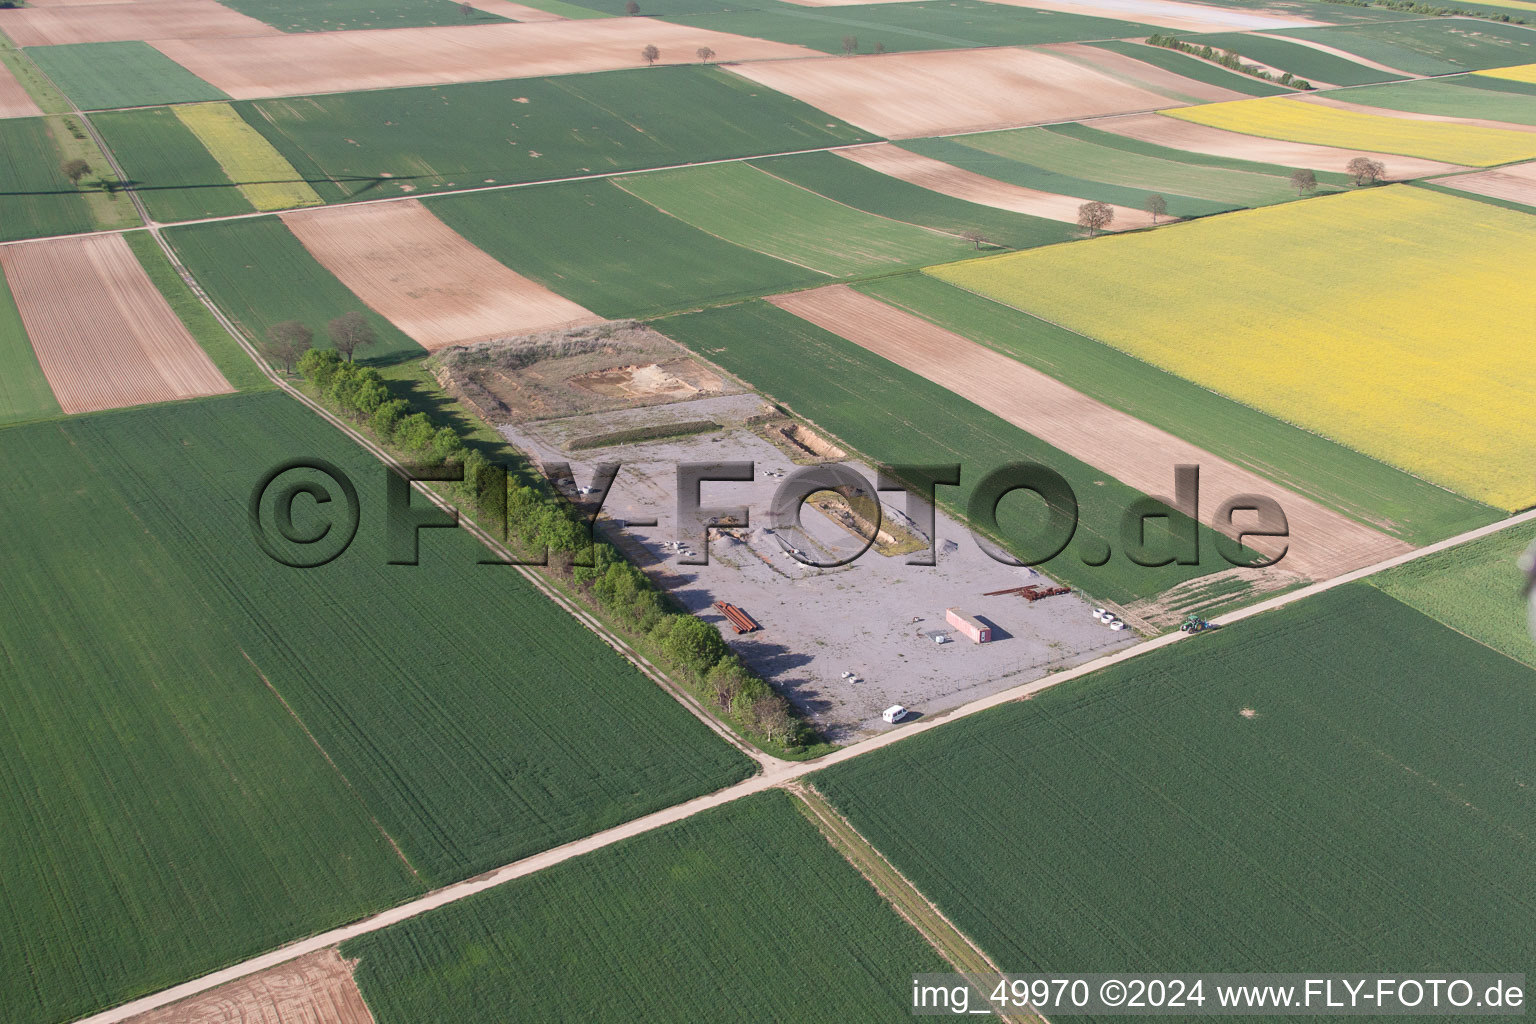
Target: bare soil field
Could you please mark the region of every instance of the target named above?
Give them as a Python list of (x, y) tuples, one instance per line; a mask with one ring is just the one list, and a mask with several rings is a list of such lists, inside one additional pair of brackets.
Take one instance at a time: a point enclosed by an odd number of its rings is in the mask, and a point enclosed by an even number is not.
[(1536, 162), (1532, 162), (1505, 167), (1495, 170), (1441, 179), (1435, 184), (1536, 207)]
[(1165, 95), (1182, 96), (1209, 101), (1239, 100), (1249, 98), (1247, 94), (1191, 79), (1122, 54), (1079, 43), (1045, 44), (1038, 49), (1084, 64), (1113, 77)]
[(42, 369), (64, 413), (77, 413), (230, 392), (234, 391), (157, 290), (120, 234), (101, 234), (10, 245), (0, 249), (0, 263)]
[(654, 44), (661, 52), (659, 64), (697, 63), (696, 50), (708, 46), (721, 62), (801, 57), (817, 54), (811, 49), (647, 19), (617, 18), (287, 34), (258, 39), (171, 38), (151, 41), (163, 53), (236, 99), (246, 99), (558, 75), (641, 67), (643, 47)]
[(597, 322), (597, 315), (511, 270), (465, 240), (415, 200), (292, 211), (280, 217), (310, 253), (369, 306), (429, 351), (457, 344)]
[(43, 113), (6, 66), (0, 64), (0, 118), (39, 116)]
[(310, 954), (168, 1007), (132, 1017), (125, 1024), (373, 1024), (373, 1017), (353, 979), (353, 963), (344, 960), (334, 948)]
[(605, 321), (598, 324), (559, 331), (550, 331), (443, 349), (429, 365), (442, 386), (470, 406), (486, 421), (496, 425), (673, 403), (739, 393), (741, 388), (692, 356), (688, 350), (655, 331), (632, 321)]
[[(1176, 0), (1016, 0), (993, 0), (999, 3), (1036, 9), (1131, 21), (1192, 32), (1311, 27), (1321, 23), (1278, 12), (1224, 8)], [(808, 7), (838, 7), (868, 4), (872, 0), (786, 0), (791, 3)], [(912, 2), (912, 0), (886, 0), (886, 2)]]
[(984, 50), (938, 51), (762, 62), (726, 69), (803, 101), (875, 134), (897, 138), (1028, 125), (1115, 113), (1150, 110), (1177, 105), (1175, 101), (1039, 50), (1001, 48)]
[[(1073, 224), (1077, 222), (1081, 198), (1040, 191), (996, 180), (904, 149), (888, 142), (838, 150), (837, 155), (874, 170), (935, 192), (987, 206)], [(1114, 206), (1115, 215), (1111, 230), (1123, 230), (1151, 226), (1151, 217), (1143, 210)]]
[(210, 0), (167, 0), (163, 2), (118, 3), (47, 7), (40, 6), (0, 12), (0, 29), (19, 47), (76, 43), (179, 38), (281, 36), (279, 30)]
[(1310, 94), (1293, 97), (1300, 101), (1375, 116), (1417, 121), (1433, 121), (1532, 133), (1536, 133), (1536, 126), (1486, 119), (1409, 112), (1377, 107), (1319, 95)]
[(1213, 155), (1292, 167), (1344, 173), (1350, 159), (1364, 155), (1384, 163), (1387, 180), (1400, 180), (1447, 173), (1466, 168), (1433, 160), (1271, 139), (1227, 131), (1155, 114), (1140, 114), (1094, 120), (1090, 127), (1172, 148)]
[(536, 22), (566, 20), (559, 15), (550, 12), (505, 0), (470, 0), (470, 6), (478, 10), (508, 18), (521, 22)]
[[(1412, 550), (1408, 544), (1382, 534), (1133, 417), (1094, 400), (1015, 360), (839, 284), (770, 298), (772, 303), (938, 384), (1088, 464), (1151, 496), (1168, 494), (1177, 464), (1199, 466), (1201, 521), (1234, 537), (1232, 524), (1214, 522), (1214, 511), (1229, 497), (1248, 494), (1264, 494), (1279, 503), (1289, 521), (1288, 551), (1276, 568), (1317, 581)], [(1274, 539), (1247, 539), (1253, 549), (1272, 556), (1278, 553)]]
[(1218, 31), (1312, 27), (1325, 24), (1287, 14), (1257, 10), (1225, 8), (1196, 3), (1184, 3), (1176, 0), (1038, 0), (993, 0), (1007, 5), (1137, 22), (1189, 32), (1214, 32)]

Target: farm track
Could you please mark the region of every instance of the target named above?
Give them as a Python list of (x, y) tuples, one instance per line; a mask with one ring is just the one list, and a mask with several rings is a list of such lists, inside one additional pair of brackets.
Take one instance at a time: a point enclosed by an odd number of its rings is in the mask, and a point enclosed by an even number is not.
[[(804, 811), (832, 845), (881, 895), (917, 931), (959, 972), (965, 974), (1002, 974), (997, 965), (970, 939), (966, 936), (930, 901), (811, 784), (796, 782), (785, 787), (803, 806)], [(1042, 1015), (1031, 1013), (994, 1013), (998, 1019), (1024, 1024), (1050, 1024)]]

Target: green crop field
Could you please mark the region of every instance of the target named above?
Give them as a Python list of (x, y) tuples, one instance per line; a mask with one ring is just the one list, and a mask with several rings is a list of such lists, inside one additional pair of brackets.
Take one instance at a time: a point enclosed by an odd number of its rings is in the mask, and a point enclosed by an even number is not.
[(1116, 146), (1098, 144), (1096, 137), (1108, 134), (1086, 129), (1079, 132), (1059, 132), (1052, 128), (1024, 128), (1015, 130), (968, 135), (959, 140), (966, 146), (1058, 174), (1071, 174), (1101, 182), (1158, 191), (1170, 197), (1170, 212), (1176, 202), (1173, 196), (1189, 196), (1247, 208), (1296, 199), (1296, 191), (1285, 176), (1218, 168), (1129, 150)]
[[(682, 16), (666, 15), (667, 20), (697, 27), (806, 46), (829, 53), (843, 53), (843, 37), (853, 35), (860, 43), (859, 52), (872, 52), (877, 41), (891, 52), (987, 46), (1036, 44), (1145, 35), (1157, 29), (1136, 22), (1000, 5), (972, 0), (951, 0), (860, 5), (847, 11), (836, 7), (806, 7), (774, 0), (762, 0), (750, 10)], [(649, 6), (642, 3), (642, 12), (649, 13)]]
[[(18, 482), (0, 499), (14, 544), (6, 545), (7, 611), (0, 624), (9, 669), (0, 680), (4, 706), (0, 848), (8, 867), (8, 899), (0, 903), (0, 998), (17, 1024), (67, 1019), (367, 913), (409, 895), (573, 839), (740, 779), (751, 765), (508, 567), (476, 565), (486, 553), (463, 531), (426, 531), (419, 566), (386, 565), (384, 468), (295, 401), (271, 392), (7, 428), (0, 461)], [(362, 524), (348, 552), (320, 569), (290, 569), (267, 558), (251, 537), (246, 504), (263, 473), (294, 458), (324, 458), (348, 474), (361, 495)], [(315, 528), (314, 503), (297, 506), (299, 531)], [(70, 644), (57, 643), (58, 629), (72, 622), (83, 632)], [(401, 657), (402, 646), (421, 641), (430, 657)]]
[(1536, 98), (1531, 95), (1477, 87), (1475, 83), (1491, 80), (1475, 76), (1464, 75), (1440, 80), (1424, 80), (1354, 89), (1347, 94), (1350, 102), (1413, 113), (1487, 119), (1536, 126)]
[(427, 192), (432, 189), (537, 180), (797, 150), (875, 138), (798, 101), (713, 67), (685, 66), (424, 88), (385, 90), (235, 104), (239, 109), (327, 199)]
[(1526, 578), (1518, 561), (1536, 540), (1536, 527), (1527, 525), (1507, 529), (1470, 543), (1443, 551), (1370, 577), (1369, 582), (1414, 608), (1510, 657), (1536, 667), (1536, 641), (1533, 636), (1528, 603), (1522, 593)]
[(459, 3), (448, 0), (223, 0), (224, 5), (286, 32), (306, 32), (411, 27), (416, 26), (505, 23), (508, 19), (478, 10), (466, 14)]
[(0, 120), (0, 241), (5, 241), (90, 231), (97, 227), (90, 201), (83, 190), (92, 187), (95, 175), (86, 176), (77, 189), (62, 172), (59, 166), (65, 157), (56, 135), (66, 131), (63, 117), (17, 118)]
[(209, 356), (229, 384), (239, 390), (263, 390), (275, 387), (183, 280), (160, 247), (147, 231), (126, 232), (124, 238), (156, 286), (199, 344)]
[[(1296, 168), (1176, 149), (1092, 128), (1088, 123), (1072, 122), (1048, 126), (1052, 133), (1090, 142), (1097, 146), (1123, 150), (1193, 167), (1224, 169), (1245, 172), (1252, 175), (1284, 178), (1289, 185), (1289, 177)], [(1353, 183), (1347, 174), (1314, 170), (1316, 179), (1321, 184), (1347, 185)]]
[(39, 364), (4, 276), (0, 273), (0, 423), (22, 421), (59, 415), (61, 410)]
[(1293, 91), (1245, 74), (1231, 72), (1196, 58), (1173, 50), (1120, 40), (1092, 42), (1091, 45), (1130, 57), (1196, 81), (1219, 86), (1254, 96), (1279, 95)]
[(234, 184), (216, 160), (168, 106), (149, 109), (96, 113), (90, 118), (128, 175), (130, 182), (157, 221), (169, 222), (254, 212), (254, 208)]
[(1484, 20), (1438, 18), (1400, 22), (1317, 29), (1288, 29), (1281, 33), (1292, 38), (1312, 40), (1415, 74), (1447, 74), (1459, 71), (1514, 66), (1536, 62), (1536, 30)]
[(606, 317), (651, 316), (829, 281), (825, 275), (718, 239), (662, 213), (606, 180), (451, 196), (429, 201), (429, 209), (463, 236), (506, 265)]
[[(656, 322), (657, 329), (722, 366), (770, 398), (826, 430), (879, 465), (962, 464), (962, 485), (939, 490), (939, 502), (963, 512), (977, 484), (991, 471), (1009, 462), (1036, 462), (1059, 472), (1073, 488), (1080, 507), (1080, 521), (1072, 546), (1040, 567), (1043, 571), (1095, 596), (1122, 603), (1153, 597), (1177, 583), (1229, 567), (1216, 551), (1214, 534), (1200, 526), (1201, 565), (1148, 568), (1130, 563), (1121, 549), (1119, 528), (1122, 515), (1140, 494), (933, 383), (766, 302), (754, 302), (679, 316)], [(1005, 540), (1037, 535), (1042, 528), (1041, 503), (1016, 495), (1004, 499), (999, 509), (999, 529)], [(1097, 542), (1108, 543), (1116, 555), (1100, 567), (1085, 566), (1078, 552)], [(1148, 519), (1147, 532), (1149, 551), (1165, 550), (1167, 520)]]
[(1393, 536), (1419, 546), (1493, 522), (1501, 512), (1431, 484), (1311, 432), (1293, 426), (1186, 381), (1113, 348), (925, 275), (907, 274), (861, 284), (859, 290), (1026, 363), (1099, 400)]
[(814, 782), (908, 878), (1007, 971), (1309, 971), (1418, 971), (1487, 963), (1527, 972), (1536, 961), (1530, 873), (1536, 858), (1536, 807), (1528, 784), (1536, 768), (1528, 725), (1536, 711), (1536, 673), (1457, 634), (1367, 585), (1357, 583), (1147, 655), (818, 773)]
[[(1336, 55), (1317, 50), (1297, 43), (1245, 33), (1214, 33), (1179, 37), (1185, 41), (1198, 45), (1208, 44), (1212, 46), (1233, 51), (1246, 58), (1266, 64), (1310, 81), (1349, 86), (1402, 80), (1403, 76), (1369, 67)], [(1337, 43), (1329, 43), (1342, 49)]]
[[(911, 973), (951, 969), (832, 847), (781, 791), (750, 797), (554, 867), (342, 946), (343, 956), (361, 960), (355, 977), (379, 1024), (450, 1020), (460, 1024), (500, 1024), (511, 1019), (582, 1022), (610, 1017), (652, 1022), (808, 1020), (886, 1021), (905, 1013)], [(705, 965), (737, 965), (728, 984)]]
[(944, 195), (879, 172), (826, 151), (755, 160), (754, 166), (840, 203), (877, 215), (963, 236), (966, 231), (981, 232), (989, 244), (1019, 249), (1063, 241), (1076, 237), (1075, 226), (995, 208)]
[(388, 360), (402, 356), (423, 354), (424, 350), (382, 317), (373, 312), (315, 259), (277, 217), (267, 217), (190, 225), (165, 231), (166, 238), (216, 304), (254, 340), (264, 339), (271, 325), (292, 320), (304, 322), (314, 333), (317, 348), (330, 345), (325, 329), (329, 321), (351, 311), (364, 311), (377, 334), (378, 343), (358, 353), (365, 360)]
[(227, 95), (141, 40), (60, 45), (28, 48), (25, 52), (80, 108), (88, 110), (148, 106), (171, 103), (226, 99)]
[[(994, 140), (991, 135), (1011, 133), (987, 133), (982, 135), (902, 140), (898, 144), (911, 151), (998, 180), (1028, 188), (1090, 200), (1101, 201), (1139, 210), (1157, 189), (1109, 183), (1036, 166), (1016, 157), (988, 150), (992, 148), (1022, 152), (1022, 148), (1005, 139)], [(1199, 217), (1240, 208), (1242, 204), (1204, 199), (1163, 191), (1169, 214), (1176, 217)], [(1102, 159), (1113, 163), (1124, 157), (1127, 162), (1138, 162), (1144, 159), (1123, 151), (1107, 150)]]
[(744, 163), (736, 162), (657, 172), (613, 179), (616, 186), (666, 213), (701, 230), (747, 248), (833, 276), (853, 276), (891, 269), (922, 266), (964, 258), (974, 252), (974, 246), (960, 237), (868, 214), (831, 200)]

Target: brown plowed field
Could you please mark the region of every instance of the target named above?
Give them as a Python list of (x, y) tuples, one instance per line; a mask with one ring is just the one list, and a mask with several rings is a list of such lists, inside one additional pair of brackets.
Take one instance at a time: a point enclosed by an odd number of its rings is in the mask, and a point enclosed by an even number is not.
[(407, 200), (282, 213), (282, 219), (311, 254), (369, 306), (427, 349), (597, 322), (602, 318), (505, 267), (461, 237), (418, 202)]
[(162, 2), (121, 3), (29, 8), (0, 12), (0, 28), (18, 47), (75, 43), (178, 38), (262, 36), (282, 35), (278, 30), (211, 0), (166, 0)]
[[(1279, 502), (1290, 523), (1289, 551), (1277, 567), (1318, 581), (1408, 551), (1410, 547), (1157, 428), (1084, 395), (1018, 361), (839, 284), (768, 299), (776, 305), (936, 383), (1017, 426), (1053, 446), (1149, 495), (1170, 494), (1177, 464), (1199, 465), (1201, 518), (1210, 525), (1218, 506), (1229, 497), (1245, 494), (1263, 494)], [(1252, 548), (1274, 555), (1273, 540), (1252, 539)]]
[[(1192, 32), (1211, 32), (1265, 28), (1275, 29), (1316, 26), (1321, 23), (1281, 13), (1221, 8), (1199, 3), (1184, 3), (1177, 0), (1008, 0), (992, 0), (1002, 4), (1128, 21)], [(838, 7), (868, 4), (872, 0), (786, 0), (791, 3), (808, 7)], [(886, 2), (915, 2), (915, 0), (886, 0)]]
[(536, 22), (566, 20), (559, 15), (506, 0), (469, 0), (470, 6), (482, 11), (522, 22)]
[(896, 138), (1044, 123), (1121, 112), (1148, 110), (1178, 105), (1175, 101), (1047, 53), (1018, 47), (981, 50), (938, 51), (764, 62), (732, 67), (727, 70), (802, 100), (875, 134)]
[(64, 412), (77, 413), (223, 393), (234, 391), (166, 303), (120, 234), (104, 234), (25, 243), (0, 248), (0, 263), (43, 371)]
[(4, 65), (0, 65), (0, 118), (39, 116), (43, 113), (37, 106), (27, 92)]
[(992, 0), (1008, 5), (1136, 22), (1188, 32), (1216, 32), (1240, 30), (1296, 28), (1318, 26), (1323, 23), (1283, 13), (1233, 9), (1198, 3), (1184, 3), (1176, 0), (1020, 0)]
[(1188, 78), (1122, 54), (1079, 43), (1062, 43), (1042, 46), (1038, 49), (1086, 64), (1108, 75), (1176, 99), (1213, 101), (1249, 99), (1247, 94)]
[(1436, 180), (1436, 184), (1536, 207), (1536, 161), (1498, 169)]
[(1363, 155), (1383, 162), (1388, 180), (1396, 180), (1440, 174), (1467, 169), (1456, 165), (1412, 157), (1270, 139), (1228, 131), (1156, 114), (1140, 114), (1094, 120), (1089, 127), (1173, 148), (1219, 156), (1307, 169), (1344, 173), (1350, 159)]
[(697, 63), (696, 50), (711, 47), (720, 61), (802, 57), (816, 53), (806, 48), (641, 18), (616, 18), (290, 34), (258, 39), (173, 38), (152, 41), (164, 54), (237, 99), (246, 99), (592, 72), (644, 66), (641, 52), (647, 44), (659, 47), (661, 64)]
[[(936, 192), (982, 205), (1074, 224), (1084, 199), (1035, 190), (996, 180), (904, 149), (888, 142), (837, 151), (837, 155), (882, 173)], [(1113, 205), (1115, 213), (1111, 231), (1151, 226), (1150, 216), (1143, 211)], [(1161, 222), (1170, 223), (1172, 218), (1163, 217)]]
[(353, 964), (343, 959), (335, 949), (327, 949), (294, 960), (173, 1005), (130, 1018), (127, 1024), (373, 1024), (372, 1016), (352, 977)]

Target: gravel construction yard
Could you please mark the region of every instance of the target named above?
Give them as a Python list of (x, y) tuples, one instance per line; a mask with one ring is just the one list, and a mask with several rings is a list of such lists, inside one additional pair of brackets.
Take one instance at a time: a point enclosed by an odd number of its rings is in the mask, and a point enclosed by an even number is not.
[[(804, 565), (784, 551), (784, 542), (810, 552), (846, 551), (860, 542), (829, 516), (806, 505), (800, 530), (771, 531), (768, 509), (781, 477), (797, 468), (790, 454), (745, 423), (768, 409), (759, 397), (746, 393), (501, 427), (509, 442), (540, 459), (570, 462), (577, 484), (586, 485), (597, 462), (623, 464), (605, 504), (601, 532), (621, 546), (689, 610), (718, 625), (735, 650), (839, 743), (891, 728), (879, 718), (884, 707), (900, 702), (918, 715), (938, 713), (1136, 641), (1133, 631), (1113, 632), (1095, 620), (1087, 603), (1073, 593), (1030, 603), (1017, 596), (982, 597), (984, 592), (1052, 581), (1027, 569), (994, 562), (959, 523), (938, 512), (938, 563), (933, 567), (906, 564), (908, 555), (885, 556), (872, 549), (848, 565), (824, 570)], [(754, 482), (704, 484), (700, 502), (705, 506), (746, 505), (753, 519), (742, 540), (714, 534), (708, 566), (681, 565), (675, 542), (676, 465), (682, 462), (754, 461)], [(723, 429), (704, 434), (569, 453), (565, 446), (576, 440), (638, 427), (711, 420)], [(954, 605), (993, 625), (995, 641), (977, 646), (945, 624), (945, 609)], [(717, 600), (737, 605), (761, 625), (761, 630), (737, 637), (713, 605)], [(886, 524), (909, 528), (902, 491), (881, 494)], [(631, 526), (630, 521), (655, 517), (656, 527)], [(847, 462), (872, 482), (870, 466)], [(954, 640), (940, 645), (932, 636), (942, 631)]]

